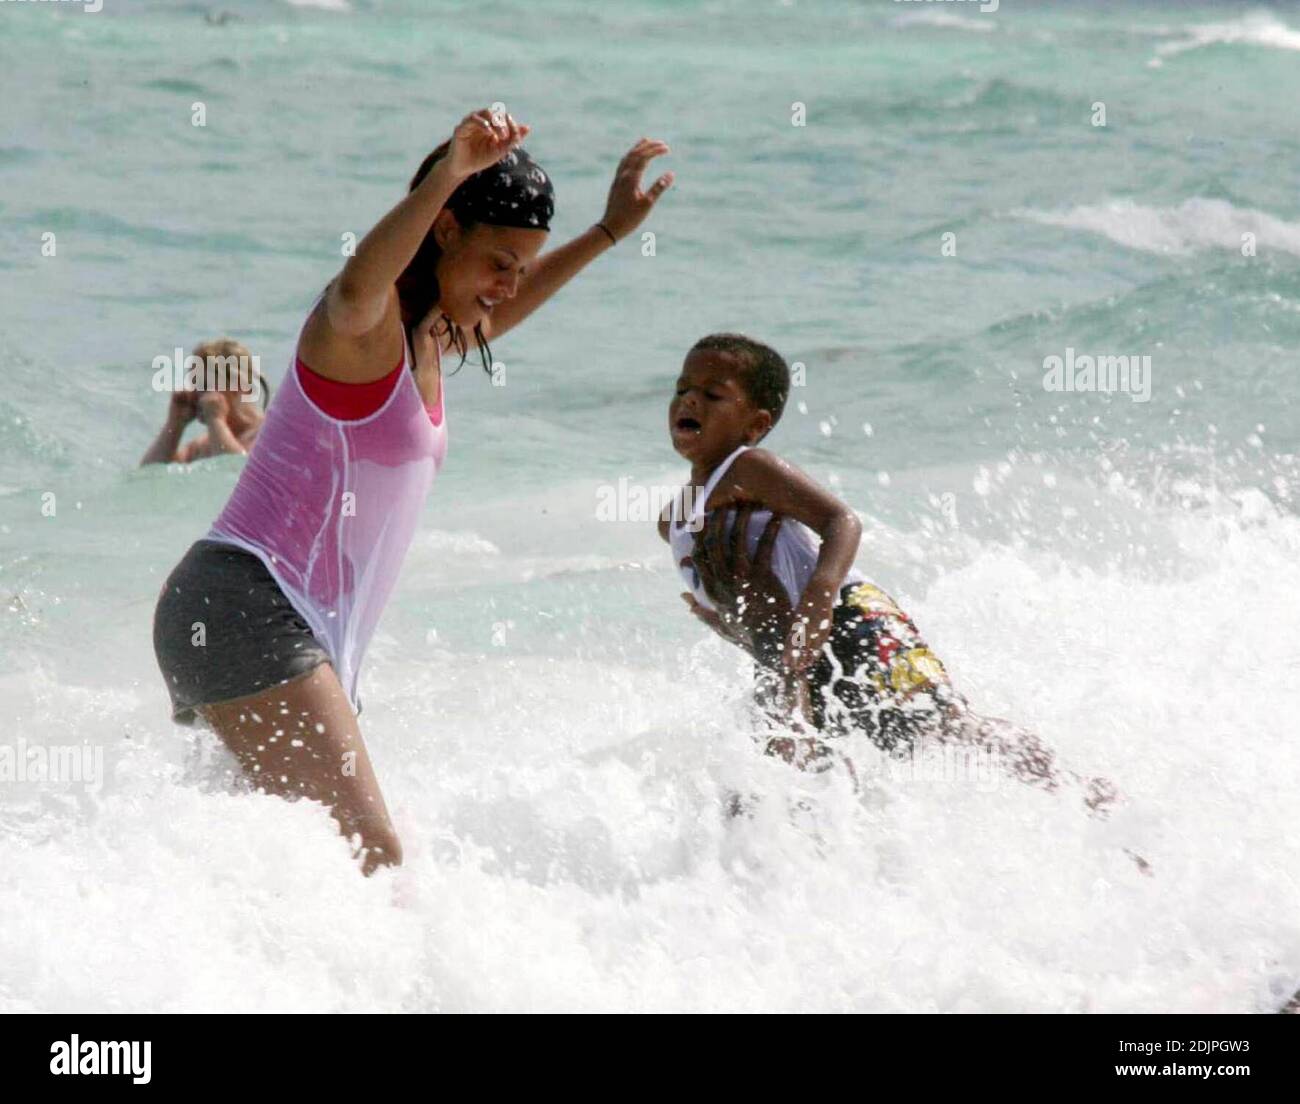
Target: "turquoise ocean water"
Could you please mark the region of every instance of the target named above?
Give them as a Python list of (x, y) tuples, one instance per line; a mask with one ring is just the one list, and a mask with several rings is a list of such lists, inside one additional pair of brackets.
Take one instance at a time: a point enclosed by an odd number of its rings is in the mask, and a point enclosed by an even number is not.
[[(1293, 989), (1300, 971), (1300, 844), (1295, 833), (1300, 695), (1297, 352), (1300, 348), (1300, 6), (1172, 3), (808, 3), (148, 3), (107, 0), (96, 14), (75, 4), (0, 3), (0, 724), (4, 747), (87, 745), (103, 753), (102, 786), (0, 781), (1, 1009), (468, 1009), (1259, 1010)], [(472, 362), (447, 382), (451, 451), (362, 676), (363, 729), (408, 852), (403, 870), (359, 880), (321, 809), (230, 792), (210, 741), (172, 726), (149, 632), (158, 586), (226, 501), (242, 461), (137, 470), (167, 403), (151, 386), (151, 359), (225, 333), (245, 341), (279, 382), (307, 307), (341, 263), (342, 234), (364, 234), (462, 114), (498, 100), (535, 130), (527, 146), (557, 182), (556, 244), (599, 219), (615, 161), (642, 134), (668, 140), (677, 182), (650, 217), (654, 255), (626, 241), (494, 348), (506, 385), (494, 388)], [(1069, 766), (1113, 776), (1130, 802), (1109, 825), (1085, 823), (1073, 800), (878, 765), (862, 794), (757, 757), (744, 727), (745, 666), (685, 616), (665, 551), (647, 520), (598, 515), (617, 488), (671, 487), (685, 476), (665, 430), (669, 389), (690, 343), (711, 330), (744, 330), (805, 367), (772, 447), (833, 488), (864, 516), (861, 568), (901, 598), (973, 704), (1037, 730)], [(1147, 394), (1046, 391), (1044, 359), (1073, 354), (1150, 356)], [(744, 786), (772, 795), (755, 821), (724, 825), (718, 794)], [(1123, 846), (1150, 856), (1158, 877), (1139, 878)]]

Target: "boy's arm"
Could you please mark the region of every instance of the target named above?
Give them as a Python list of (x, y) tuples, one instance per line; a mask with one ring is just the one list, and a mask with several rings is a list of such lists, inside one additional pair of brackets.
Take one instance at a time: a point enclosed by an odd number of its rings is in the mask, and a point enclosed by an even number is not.
[(785, 672), (756, 664), (754, 671), (754, 703), (766, 719), (783, 727), (799, 730), (808, 718), (805, 711), (807, 704), (806, 678), (802, 675), (791, 675)]
[(820, 737), (813, 720), (808, 675), (803, 672), (779, 672), (758, 667), (755, 672), (754, 703), (767, 721), (785, 731), (772, 736), (768, 741), (765, 750), (767, 754), (778, 757), (802, 770), (820, 771), (831, 765), (832, 750)]
[(803, 630), (799, 647), (785, 650), (786, 663), (793, 670), (803, 670), (814, 661), (830, 633), (832, 612), (837, 599), (837, 589), (853, 565), (861, 539), (861, 522), (849, 507), (809, 478), (805, 473), (764, 449), (750, 449), (738, 457), (708, 503), (710, 509), (743, 502), (757, 503), (777, 515), (793, 517), (817, 533), (822, 538), (818, 560), (797, 606), (795, 630)]

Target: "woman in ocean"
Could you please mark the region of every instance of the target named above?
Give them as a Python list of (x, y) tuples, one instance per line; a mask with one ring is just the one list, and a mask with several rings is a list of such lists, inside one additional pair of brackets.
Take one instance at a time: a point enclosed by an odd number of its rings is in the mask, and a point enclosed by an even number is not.
[(281, 386), (230, 500), (206, 536), (192, 546), (163, 586), (155, 614), (154, 644), (178, 723), (208, 722), (261, 791), (324, 802), (361, 855), (363, 872), (400, 862), (402, 851), (358, 727), (357, 676), (370, 638), (392, 591), (430, 486), (445, 457), (448, 437), (441, 354), (454, 348), (464, 361), (471, 336), (486, 370), (492, 370), (488, 341), (521, 322), (593, 259), (636, 228), (673, 180), (668, 172), (642, 192), (640, 178), (651, 159), (669, 151), (664, 143), (642, 138), (619, 163), (603, 218), (571, 242), (540, 257), (554, 207), (552, 182), (520, 145), (530, 128), (483, 109), (465, 117), (450, 138), (425, 158), (404, 197), (369, 233), (313, 306), (298, 338), (295, 363)]
[[(246, 455), (251, 449), (261, 428), (271, 389), (259, 370), (254, 369), (252, 374), (257, 384), (256, 395), (238, 371), (222, 372), (220, 388), (188, 390), (182, 387), (172, 391), (162, 428), (141, 459), (141, 465), (190, 462), (227, 454)], [(245, 345), (228, 337), (200, 343), (193, 350), (192, 355), (207, 363), (213, 358), (225, 365), (257, 363)], [(196, 420), (203, 424), (208, 431), (182, 446), (180, 441), (190, 422)]]

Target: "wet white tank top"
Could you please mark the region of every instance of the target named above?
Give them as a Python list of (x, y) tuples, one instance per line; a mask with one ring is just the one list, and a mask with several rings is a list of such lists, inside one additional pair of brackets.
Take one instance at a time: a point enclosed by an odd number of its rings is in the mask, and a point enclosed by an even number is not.
[[(697, 601), (708, 610), (715, 608), (703, 587), (691, 561), (694, 538), (703, 527), (705, 516), (704, 508), (711, 494), (737, 457), (750, 447), (742, 445), (718, 465), (701, 491), (697, 491), (688, 511), (684, 493), (674, 499), (668, 528), (669, 542), (674, 564)], [(797, 604), (814, 570), (820, 550), (821, 539), (805, 525), (787, 516), (783, 521), (773, 548), (772, 569), (782, 584), (792, 606)], [(755, 509), (751, 515), (746, 541), (750, 557), (755, 554), (764, 529), (772, 514), (770, 510)], [(867, 582), (866, 576), (852, 567), (837, 590), (850, 583)], [(730, 533), (735, 519), (735, 508), (728, 508), (725, 531)]]

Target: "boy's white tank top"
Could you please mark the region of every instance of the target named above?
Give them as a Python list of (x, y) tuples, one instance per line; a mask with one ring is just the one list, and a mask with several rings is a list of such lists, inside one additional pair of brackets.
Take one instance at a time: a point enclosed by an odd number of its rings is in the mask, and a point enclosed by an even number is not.
[[(684, 490), (673, 500), (668, 528), (670, 548), (674, 563), (696, 600), (707, 609), (716, 609), (703, 587), (691, 561), (695, 536), (704, 527), (705, 505), (713, 491), (738, 456), (751, 446), (742, 445), (720, 463), (691, 503), (689, 513), (684, 510)], [(773, 548), (772, 569), (784, 588), (792, 606), (797, 604), (814, 570), (820, 550), (821, 539), (806, 526), (787, 515), (783, 520)], [(751, 515), (746, 541), (749, 556), (754, 556), (763, 532), (772, 515), (771, 510), (755, 509)], [(852, 567), (836, 590), (850, 583), (867, 582), (866, 576)], [(729, 533), (734, 525), (736, 510), (728, 507), (724, 531)]]

